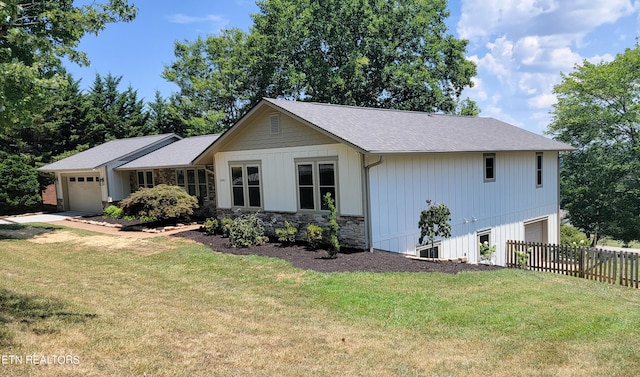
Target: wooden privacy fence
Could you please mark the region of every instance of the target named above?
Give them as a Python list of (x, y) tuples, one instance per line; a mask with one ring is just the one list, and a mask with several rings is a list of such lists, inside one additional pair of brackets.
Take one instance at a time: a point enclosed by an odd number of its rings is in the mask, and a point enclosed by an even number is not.
[[(507, 241), (506, 256), (506, 267), (515, 268), (523, 268), (536, 271), (543, 271), (567, 275), (614, 284), (639, 288), (640, 253), (617, 251), (612, 251), (594, 248), (575, 246), (538, 243), (529, 243), (518, 241)], [(525, 256), (520, 258), (520, 262), (526, 261), (526, 265), (520, 266), (518, 256)]]

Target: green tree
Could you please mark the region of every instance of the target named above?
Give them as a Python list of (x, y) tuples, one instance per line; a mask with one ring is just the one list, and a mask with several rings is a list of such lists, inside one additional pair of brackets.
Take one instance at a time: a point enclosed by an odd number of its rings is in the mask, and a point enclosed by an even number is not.
[[(193, 42), (176, 42), (174, 49), (176, 61), (165, 68), (163, 77), (179, 86), (181, 91), (172, 98), (172, 102), (186, 123), (197, 130), (202, 129), (202, 121), (215, 124), (209, 133), (218, 132), (231, 125), (240, 117), (254, 98), (255, 92), (255, 81), (250, 70), (254, 52), (249, 45), (249, 35), (237, 29), (222, 30), (220, 35), (197, 39)], [(202, 130), (191, 133), (207, 133)]]
[(177, 42), (175, 48), (176, 61), (165, 68), (163, 76), (180, 87), (180, 100), (191, 106), (195, 116), (219, 113), (227, 114), (219, 126), (229, 126), (264, 96), (349, 105), (469, 114), (477, 113), (477, 106), (471, 100), (459, 101), (462, 90), (473, 85), (471, 79), (476, 73), (475, 65), (464, 57), (467, 41), (457, 39), (447, 32), (445, 21), (449, 15), (446, 0), (425, 1), (421, 0), (263, 0), (258, 2), (260, 12), (253, 16), (253, 26), (248, 34), (235, 30), (225, 30), (221, 34), (190, 42)]
[(87, 117), (88, 127), (86, 131), (87, 138), (86, 143), (91, 147), (107, 140), (148, 135), (153, 133), (147, 121), (148, 115), (144, 110), (144, 102), (137, 99), (137, 91), (130, 86), (121, 93), (118, 88), (123, 76), (114, 77), (110, 74), (102, 78), (98, 73), (89, 91), (87, 98), (89, 109)]
[(553, 89), (559, 99), (552, 112), (553, 121), (548, 130), (556, 139), (569, 143), (577, 148), (576, 152), (562, 158), (561, 187), (562, 202), (569, 213), (571, 223), (586, 232), (588, 236), (595, 235), (594, 244), (599, 236), (610, 236), (627, 242), (640, 238), (640, 141), (640, 48), (636, 46), (621, 53), (611, 62), (595, 64), (585, 61), (571, 73), (563, 76), (562, 82)]
[(137, 10), (125, 0), (110, 0), (103, 4), (94, 3), (82, 6), (74, 6), (72, 0), (1, 0), (0, 5), (0, 132), (29, 125), (46, 110), (50, 107), (57, 91), (66, 85), (65, 77), (61, 70), (62, 64), (60, 58), (65, 57), (74, 63), (89, 64), (85, 54), (77, 50), (80, 39), (87, 33), (98, 34), (108, 23), (122, 21), (127, 22), (134, 19)]
[(6, 214), (35, 206), (41, 202), (40, 189), (37, 177), (38, 177), (36, 169), (26, 163), (21, 156), (13, 154), (9, 154), (0, 151), (0, 214)]
[(170, 101), (163, 98), (159, 91), (156, 91), (154, 101), (147, 103), (147, 107), (146, 111), (148, 115), (148, 130), (158, 134), (170, 133), (174, 133), (183, 137), (188, 135), (187, 125), (178, 115), (175, 107)]
[(418, 241), (419, 245), (423, 245), (426, 238), (433, 248), (435, 238), (439, 236), (446, 238), (451, 237), (451, 228), (449, 223), (451, 220), (451, 216), (449, 208), (443, 204), (435, 204), (430, 200), (426, 200), (428, 209), (421, 211), (420, 217), (418, 225), (420, 232), (420, 236)]

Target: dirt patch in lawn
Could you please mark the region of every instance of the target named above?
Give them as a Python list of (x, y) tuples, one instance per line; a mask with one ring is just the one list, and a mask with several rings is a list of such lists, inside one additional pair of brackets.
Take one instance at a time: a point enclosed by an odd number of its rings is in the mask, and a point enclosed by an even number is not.
[(429, 261), (410, 259), (400, 254), (376, 251), (372, 253), (367, 251), (357, 250), (345, 250), (339, 253), (335, 259), (328, 259), (326, 250), (309, 250), (303, 245), (297, 245), (284, 247), (277, 243), (268, 243), (263, 245), (246, 248), (232, 248), (228, 239), (220, 236), (210, 236), (200, 231), (193, 230), (175, 234), (173, 237), (179, 237), (189, 239), (203, 244), (218, 252), (239, 255), (255, 255), (278, 258), (288, 261), (294, 266), (301, 269), (322, 272), (354, 272), (358, 271), (371, 272), (438, 272), (454, 274), (465, 271), (485, 271), (499, 269), (499, 266), (480, 265), (450, 261)]
[(27, 240), (38, 244), (61, 243), (69, 243), (97, 248), (98, 249), (108, 251), (125, 249), (146, 255), (156, 254), (168, 250), (176, 248), (171, 242), (158, 243), (147, 239), (141, 239), (125, 237), (116, 237), (108, 235), (80, 235), (71, 231), (56, 231), (56, 232), (37, 235)]

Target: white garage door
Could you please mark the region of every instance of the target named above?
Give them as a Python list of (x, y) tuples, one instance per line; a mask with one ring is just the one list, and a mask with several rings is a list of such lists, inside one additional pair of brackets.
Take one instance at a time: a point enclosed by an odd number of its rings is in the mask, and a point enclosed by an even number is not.
[(101, 191), (99, 179), (97, 176), (83, 176), (79, 175), (68, 177), (68, 193), (70, 210), (75, 211), (101, 213), (103, 210), (102, 206)]
[(525, 242), (529, 242), (546, 243), (547, 241), (546, 232), (547, 220), (541, 220), (543, 221), (538, 221), (530, 223), (525, 224)]

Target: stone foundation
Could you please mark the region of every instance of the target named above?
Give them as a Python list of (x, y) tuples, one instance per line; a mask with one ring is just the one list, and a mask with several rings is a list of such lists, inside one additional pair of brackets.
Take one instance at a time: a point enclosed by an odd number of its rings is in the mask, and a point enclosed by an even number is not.
[[(257, 215), (264, 223), (266, 235), (271, 237), (275, 236), (275, 229), (284, 228), (284, 222), (289, 221), (293, 226), (298, 228), (297, 240), (302, 241), (306, 241), (306, 228), (308, 224), (312, 223), (328, 229), (328, 214), (311, 214), (305, 213), (273, 212), (269, 212), (258, 212)], [(366, 250), (364, 217), (360, 216), (338, 216), (337, 221), (340, 227), (338, 234), (340, 245), (343, 247)], [(221, 219), (226, 217), (233, 218), (244, 212), (236, 212), (229, 209), (217, 209), (217, 218)]]

